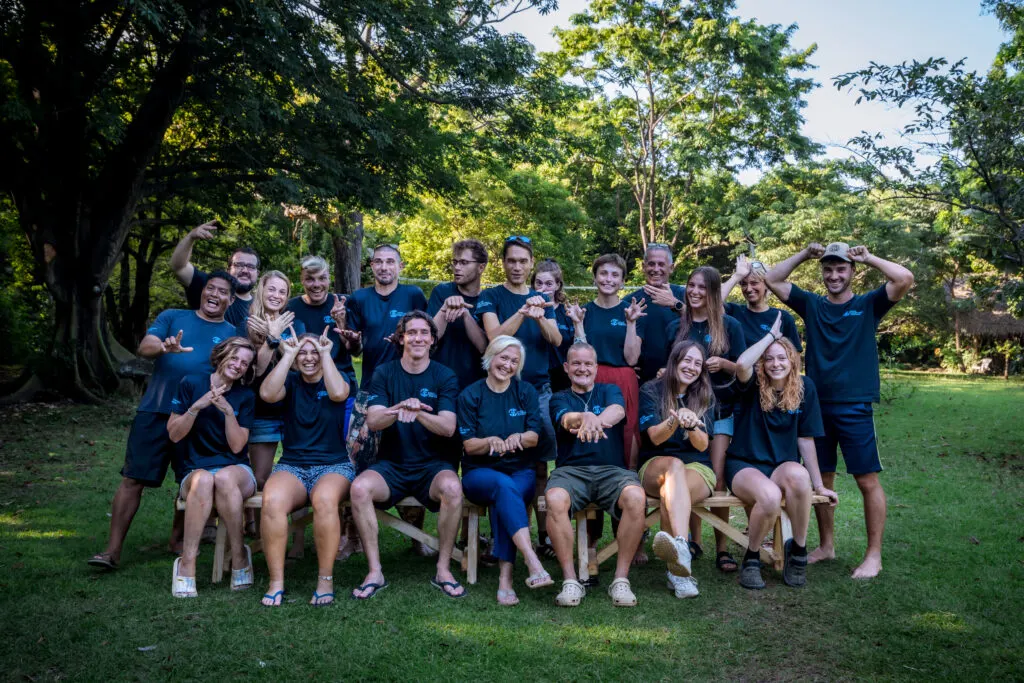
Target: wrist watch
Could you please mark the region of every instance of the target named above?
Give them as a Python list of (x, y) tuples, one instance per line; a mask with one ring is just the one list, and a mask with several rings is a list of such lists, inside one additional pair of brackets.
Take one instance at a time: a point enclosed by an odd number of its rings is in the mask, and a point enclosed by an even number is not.
[(682, 301), (676, 300), (676, 302), (672, 305), (672, 309), (677, 312), (682, 312), (684, 305)]
[(281, 339), (277, 338), (269, 338), (266, 343), (270, 349), (275, 350), (280, 346)]

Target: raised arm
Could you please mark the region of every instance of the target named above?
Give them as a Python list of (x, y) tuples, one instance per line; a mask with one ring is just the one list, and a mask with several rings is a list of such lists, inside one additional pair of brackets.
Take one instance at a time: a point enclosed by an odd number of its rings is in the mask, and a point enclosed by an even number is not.
[(275, 403), (286, 397), (285, 382), (299, 349), (299, 344), (293, 329), (291, 337), (282, 341), (280, 347), (283, 356), (264, 380), (260, 388), (260, 396), (266, 403)]
[(731, 277), (723, 283), (721, 292), (722, 302), (726, 301), (733, 288), (743, 279), (749, 275), (752, 267), (745, 255), (741, 254), (737, 257), (735, 270)]
[(806, 261), (820, 258), (824, 253), (824, 247), (818, 243), (811, 243), (808, 247), (778, 264), (765, 274), (766, 286), (783, 301), (788, 301), (793, 286), (787, 280), (793, 271), (801, 264)]
[(735, 377), (741, 382), (745, 383), (749, 381), (752, 375), (754, 366), (770, 345), (782, 337), (781, 329), (782, 323), (782, 315), (780, 310), (771, 329), (764, 337), (744, 351), (737, 360), (735, 364)]
[(187, 287), (191, 283), (195, 270), (190, 261), (193, 247), (196, 240), (212, 239), (220, 225), (218, 221), (214, 220), (198, 226), (185, 235), (175, 248), (170, 258), (170, 268), (181, 284)]
[(878, 270), (887, 278), (886, 291), (889, 301), (898, 302), (904, 297), (913, 285), (915, 280), (913, 273), (908, 269), (897, 263), (886, 260), (870, 253), (866, 246), (855, 246), (848, 250), (849, 257), (856, 262), (861, 263)]
[(626, 332), (624, 343), (624, 359), (629, 366), (635, 366), (638, 362), (640, 357), (642, 346), (642, 339), (637, 333), (637, 324), (639, 319), (647, 315), (644, 311), (647, 305), (645, 300), (641, 299), (638, 303), (635, 298), (631, 300), (629, 307), (625, 310)]

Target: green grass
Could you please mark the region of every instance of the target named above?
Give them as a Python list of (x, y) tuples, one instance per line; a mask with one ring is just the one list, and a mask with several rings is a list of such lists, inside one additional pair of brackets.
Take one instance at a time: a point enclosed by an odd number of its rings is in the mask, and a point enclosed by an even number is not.
[[(1021, 528), (1024, 472), (1024, 386), (1000, 381), (956, 381), (926, 378), (910, 379), (918, 389), (911, 397), (878, 408), (878, 423), (890, 509), (883, 576), (865, 584), (847, 578), (864, 548), (862, 510), (851, 477), (839, 476), (838, 561), (811, 569), (806, 590), (789, 590), (771, 573), (767, 591), (747, 593), (705, 559), (694, 564), (702, 596), (678, 602), (664, 589), (662, 569), (656, 564), (633, 571), (633, 583), (641, 604), (633, 610), (614, 610), (603, 590), (592, 591), (579, 609), (565, 610), (553, 606), (554, 589), (518, 590), (522, 604), (511, 610), (495, 606), (496, 570), (485, 569), (465, 601), (450, 601), (428, 585), (433, 563), (410, 554), (407, 543), (388, 529), (382, 532), (384, 566), (392, 586), (369, 603), (342, 599), (330, 609), (308, 607), (316, 572), (311, 544), (303, 561), (288, 570), (289, 601), (275, 612), (257, 605), (267, 578), (261, 556), (256, 556), (257, 590), (239, 594), (208, 583), (212, 549), (205, 545), (200, 560), (199, 600), (181, 601), (169, 596), (171, 557), (165, 550), (173, 492), (170, 485), (146, 495), (127, 542), (120, 571), (102, 575), (83, 562), (103, 545), (132, 407), (30, 406), (0, 413), (0, 674), (10, 680), (97, 679), (211, 679), (240, 674), (270, 680), (297, 678), (543, 680), (648, 679), (1007, 679), (1024, 677), (1020, 643), (1024, 620), (1024, 532)], [(367, 565), (361, 557), (335, 567), (335, 582), (342, 597), (363, 578)]]

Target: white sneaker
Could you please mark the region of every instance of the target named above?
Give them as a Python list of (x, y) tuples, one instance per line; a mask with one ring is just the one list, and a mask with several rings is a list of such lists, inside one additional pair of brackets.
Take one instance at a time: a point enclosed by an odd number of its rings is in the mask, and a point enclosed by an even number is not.
[(659, 531), (656, 535), (653, 542), (653, 549), (656, 556), (667, 564), (669, 572), (679, 577), (688, 577), (691, 573), (691, 555), (686, 537), (673, 537), (663, 531)]
[(687, 577), (675, 576), (670, 571), (667, 575), (667, 587), (674, 592), (676, 598), (681, 599), (697, 597), (699, 593), (696, 579), (691, 576)]

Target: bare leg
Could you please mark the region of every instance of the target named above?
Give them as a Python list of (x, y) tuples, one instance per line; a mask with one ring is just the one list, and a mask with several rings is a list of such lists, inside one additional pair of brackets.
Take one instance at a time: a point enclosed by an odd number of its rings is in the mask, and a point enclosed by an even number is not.
[[(320, 478), (311, 491), (310, 499), (314, 513), (313, 524), (319, 571), (316, 592), (321, 595), (334, 592), (333, 581), (322, 577), (333, 577), (333, 567), (339, 545), (341, 526), (339, 511), (339, 505), (348, 493), (350, 485), (349, 480), (340, 474), (328, 473)], [(328, 600), (317, 600), (317, 604), (322, 604)]]
[(793, 540), (797, 546), (806, 547), (812, 495), (810, 476), (806, 469), (797, 462), (789, 462), (781, 465), (773, 472), (771, 479), (781, 490), (786, 501), (786, 511), (792, 524)]
[[(430, 487), (430, 499), (441, 503), (437, 522), (439, 545), (436, 579), (440, 583), (457, 581), (450, 569), (451, 557), (462, 516), (463, 498), (462, 486), (457, 474), (453, 471), (442, 471), (434, 477)], [(461, 594), (447, 587), (445, 592), (451, 595), (460, 595), (466, 591), (464, 587)]]
[[(384, 502), (390, 498), (390, 490), (382, 476), (373, 470), (368, 470), (360, 474), (351, 485), (350, 496), (354, 519), (359, 531), (368, 565), (368, 572), (361, 585), (385, 583), (379, 553), (378, 524), (374, 507), (374, 502)], [(373, 589), (368, 588), (363, 590), (355, 589), (352, 594), (357, 597), (366, 597), (372, 594)]]
[[(523, 527), (512, 536), (512, 540), (516, 547), (522, 555), (530, 576), (532, 576), (544, 571), (544, 568), (532, 545), (529, 527)], [(510, 580), (511, 582), (511, 575), (512, 563), (509, 563)]]
[(546, 491), (547, 514), (546, 528), (565, 580), (577, 580), (577, 575), (573, 555), (574, 540), (573, 531), (569, 514), (571, 501), (568, 493), (565, 489), (553, 488)]
[[(820, 505), (815, 508), (815, 515), (818, 523), (820, 543), (819, 547), (809, 554), (807, 563), (812, 564), (816, 562), (835, 559), (834, 538), (834, 508), (827, 505)], [(834, 490), (835, 472), (821, 472), (824, 487)]]
[[(724, 464), (728, 447), (731, 442), (731, 436), (717, 434), (712, 438), (711, 451), (711, 457), (719, 488), (724, 491), (725, 482), (724, 469)], [(716, 541), (716, 552), (726, 551), (728, 539), (724, 534), (716, 529), (714, 532)], [(730, 508), (713, 508), (713, 513), (728, 524)]]
[(641, 486), (629, 485), (624, 488), (617, 503), (622, 512), (618, 527), (617, 539), (619, 544), (619, 551), (616, 565), (615, 578), (628, 578), (633, 556), (641, 541), (643, 535), (646, 506), (646, 495)]
[(104, 553), (109, 555), (115, 564), (119, 562), (125, 538), (134, 517), (138, 510), (145, 486), (137, 480), (123, 477), (112, 502), (109, 537)]
[[(306, 504), (307, 496), (305, 488), (295, 476), (287, 472), (277, 472), (268, 479), (263, 491), (263, 504), (261, 518), (261, 534), (264, 555), (268, 566), (269, 582), (267, 594), (271, 595), (284, 588), (284, 577), (285, 555), (288, 539), (288, 516), (290, 512)], [(264, 599), (264, 605), (272, 606), (271, 601)]]
[(179, 575), (185, 577), (196, 577), (196, 560), (198, 556), (201, 537), (204, 528), (213, 506), (214, 492), (214, 475), (204, 470), (195, 470), (189, 477), (185, 493), (186, 502), (184, 544), (179, 571)]
[(749, 517), (748, 528), (748, 551), (759, 552), (762, 543), (772, 527), (781, 510), (782, 493), (777, 484), (755, 468), (746, 468), (737, 473), (733, 480), (733, 493), (745, 502), (753, 504)]
[(221, 524), (225, 524), (231, 553), (231, 567), (236, 570), (245, 568), (249, 563), (244, 547), (243, 522), (243, 503), (245, 495), (254, 493), (253, 485), (246, 471), (239, 467), (227, 467), (214, 474), (214, 496)]
[(882, 541), (887, 513), (887, 505), (886, 496), (881, 484), (877, 473), (854, 475), (864, 500), (865, 518), (867, 530), (867, 549), (863, 562), (853, 571), (852, 578), (859, 579), (869, 579), (878, 575), (882, 568)]
[[(251, 466), (256, 479), (257, 490), (262, 491), (272, 471), (274, 457), (276, 453), (277, 443), (253, 443), (249, 445), (249, 457)], [(246, 509), (245, 514), (245, 523), (246, 533), (252, 535), (258, 535), (257, 515), (255, 509)]]

